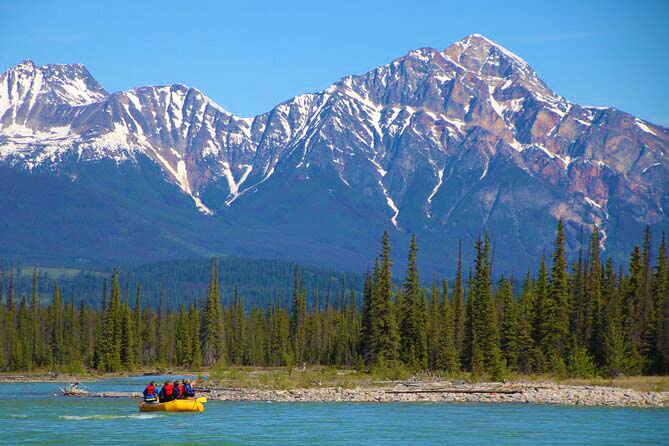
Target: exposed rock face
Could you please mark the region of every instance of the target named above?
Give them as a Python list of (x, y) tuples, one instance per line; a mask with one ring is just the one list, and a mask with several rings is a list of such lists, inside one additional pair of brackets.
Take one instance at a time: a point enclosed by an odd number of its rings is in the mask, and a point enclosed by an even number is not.
[[(627, 252), (645, 224), (667, 229), (669, 202), (669, 131), (615, 109), (574, 105), (549, 89), (526, 62), (483, 36), (471, 35), (441, 51), (425, 47), (364, 74), (343, 78), (321, 93), (301, 95), (279, 105), (267, 113), (251, 118), (236, 117), (218, 106), (196, 89), (179, 85), (140, 88), (108, 95), (81, 65), (51, 65), (39, 67), (27, 61), (0, 75), (0, 162), (16, 170), (58, 176), (86, 186), (87, 194), (101, 178), (93, 164), (104, 164), (105, 177), (112, 176), (142, 208), (118, 208), (119, 214), (135, 216), (150, 228), (157, 225), (170, 234), (159, 237), (160, 250), (138, 250), (135, 256), (151, 258), (233, 251), (251, 255), (278, 255), (349, 268), (365, 264), (381, 229), (390, 228), (401, 242), (412, 232), (423, 241), (422, 259), (435, 270), (450, 270), (454, 243), (461, 237), (466, 244), (488, 229), (501, 256), (498, 269), (519, 272), (552, 241), (556, 218), (565, 218), (573, 247), (581, 224), (601, 227), (604, 247), (614, 256)], [(169, 208), (177, 206), (197, 237), (165, 221), (166, 208), (154, 207), (148, 213), (142, 191), (109, 169), (145, 168), (147, 159), (195, 203), (189, 206), (180, 198), (162, 198), (176, 192), (173, 188), (156, 192)], [(82, 257), (105, 256), (104, 251), (94, 250)], [(116, 243), (131, 243), (119, 230)], [(26, 249), (15, 249), (19, 255), (29, 255)], [(187, 218), (188, 208), (200, 211)]]

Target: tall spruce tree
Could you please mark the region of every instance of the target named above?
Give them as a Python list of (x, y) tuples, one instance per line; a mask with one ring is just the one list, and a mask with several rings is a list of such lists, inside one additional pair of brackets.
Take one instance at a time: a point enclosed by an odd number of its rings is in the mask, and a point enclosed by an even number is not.
[(105, 363), (107, 371), (112, 372), (120, 370), (122, 366), (121, 355), (122, 333), (122, 318), (121, 295), (118, 272), (114, 271), (112, 278), (111, 294), (105, 317), (105, 334), (108, 340), (109, 347), (107, 353), (107, 357)]
[(569, 277), (567, 271), (567, 265), (565, 257), (565, 238), (563, 221), (559, 219), (552, 258), (550, 284), (548, 296), (550, 311), (548, 315), (548, 329), (545, 333), (546, 337), (544, 345), (546, 357), (553, 370), (560, 371), (564, 369), (564, 355), (566, 354), (569, 331), (570, 308), (569, 301)]
[[(435, 322), (437, 329), (437, 340), (438, 344), (436, 358), (436, 368), (447, 372), (454, 373), (460, 371), (460, 361), (459, 354), (455, 345), (455, 336), (454, 329), (455, 325), (454, 316), (454, 305), (449, 301), (448, 284), (447, 280), (444, 280), (442, 288), (442, 298), (439, 310), (440, 314), (436, 316), (441, 319)], [(435, 293), (435, 300), (439, 297), (438, 293)]]
[(491, 279), (490, 249), (487, 233), (484, 240), (479, 239), (476, 243), (476, 261), (471, 298), (471, 342), (472, 346), (470, 363), (472, 371), (476, 374), (487, 373), (494, 379), (500, 378), (503, 373), (499, 343), (499, 332), (497, 322), (496, 306), (493, 297)]
[(549, 288), (547, 268), (544, 255), (542, 256), (538, 276), (534, 284), (535, 305), (533, 330), (536, 349), (534, 365), (536, 371), (541, 372), (548, 371), (548, 362), (555, 349), (553, 335), (551, 332), (556, 311), (554, 308), (555, 302), (549, 295)]
[(203, 365), (210, 366), (215, 364), (223, 359), (223, 353), (222, 320), (222, 312), (220, 300), (218, 258), (212, 261), (210, 281), (207, 298), (204, 309), (201, 330)]
[(605, 319), (601, 288), (603, 279), (601, 262), (599, 250), (600, 248), (600, 229), (594, 226), (590, 240), (588, 271), (587, 271), (585, 291), (586, 299), (589, 303), (590, 315), (589, 319), (590, 325), (586, 332), (587, 337), (586, 341), (590, 351), (596, 362), (601, 366), (604, 362), (604, 355)]
[(528, 270), (518, 303), (518, 317), (516, 338), (518, 354), (517, 361), (517, 370), (521, 373), (528, 374), (536, 370), (536, 366), (538, 362), (536, 349), (533, 334), (533, 326), (536, 319), (535, 314), (535, 292), (529, 271)]
[(373, 327), (372, 347), (374, 362), (381, 361), (395, 361), (399, 359), (400, 339), (398, 326), (393, 304), (392, 260), (389, 234), (385, 230), (382, 239), (382, 249), (379, 268), (374, 281), (373, 292), (373, 317), (372, 321)]
[(603, 292), (605, 323), (605, 330), (603, 348), (603, 367), (606, 374), (614, 378), (627, 370), (625, 340), (623, 331), (622, 316), (622, 311), (620, 293), (616, 285), (616, 277), (611, 258), (609, 258), (606, 264), (604, 279)]
[(669, 257), (664, 233), (662, 233), (660, 247), (659, 245), (656, 270), (653, 282), (653, 293), (655, 324), (653, 344), (654, 350), (652, 353), (653, 369), (653, 373), (665, 373), (669, 372), (669, 330), (668, 322), (669, 310)]
[(518, 341), (520, 328), (519, 327), (518, 309), (515, 301), (513, 287), (510, 280), (502, 277), (497, 293), (496, 299), (498, 303), (499, 310), (501, 351), (506, 362), (507, 368), (514, 371), (518, 369), (519, 348)]
[(462, 254), (462, 241), (459, 239), (458, 246), (458, 250), (457, 269), (453, 287), (453, 316), (454, 344), (460, 358), (463, 359), (465, 355), (464, 341), (465, 337), (465, 331), (466, 309), (464, 297), (463, 275)]
[(628, 276), (621, 285), (624, 294), (623, 305), (623, 330), (625, 337), (627, 353), (627, 374), (640, 374), (644, 368), (645, 362), (642, 355), (643, 347), (643, 334), (641, 316), (641, 311), (643, 295), (644, 269), (640, 247), (635, 245), (630, 258), (629, 272)]
[(305, 357), (307, 305), (306, 290), (303, 284), (303, 277), (301, 277), (297, 265), (294, 269), (294, 284), (293, 289), (290, 322), (290, 335), (294, 358), (297, 363), (302, 363)]
[(427, 343), (425, 327), (422, 321), (423, 317), (421, 313), (421, 290), (417, 262), (417, 255), (418, 249), (415, 234), (411, 239), (407, 264), (407, 274), (404, 282), (403, 297), (403, 307), (400, 309), (401, 313), (400, 332), (401, 340), (401, 356), (404, 362), (417, 369), (425, 368), (427, 365)]
[(52, 302), (50, 308), (50, 343), (52, 360), (57, 364), (63, 364), (65, 357), (64, 328), (64, 323), (62, 295), (57, 284), (54, 288)]

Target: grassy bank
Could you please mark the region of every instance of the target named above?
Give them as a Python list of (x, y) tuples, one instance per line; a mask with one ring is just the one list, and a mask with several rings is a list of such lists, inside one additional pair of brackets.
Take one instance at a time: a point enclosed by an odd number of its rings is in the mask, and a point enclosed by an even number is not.
[[(237, 367), (222, 367), (211, 370), (208, 375), (212, 385), (223, 387), (273, 389), (313, 388), (318, 387), (339, 387), (343, 388), (384, 386), (396, 381), (414, 380), (421, 381), (440, 381), (444, 380), (469, 383), (487, 380), (483, 378), (476, 378), (466, 373), (453, 375), (421, 373), (414, 374), (402, 369), (372, 370), (368, 372), (352, 369), (341, 369), (322, 367), (312, 367), (303, 369)], [(669, 391), (669, 376), (637, 376), (613, 378), (591, 378), (587, 379), (561, 378), (549, 375), (511, 375), (506, 382), (552, 382), (568, 385), (616, 387), (641, 391), (665, 392)]]
[[(340, 387), (346, 389), (358, 387), (379, 387), (386, 386), (398, 381), (451, 381), (461, 383), (471, 383), (486, 381), (485, 377), (476, 378), (466, 373), (453, 375), (424, 373), (415, 374), (403, 368), (394, 368), (374, 369), (367, 371), (326, 367), (288, 368), (284, 367), (268, 368), (229, 366), (200, 371), (182, 370), (140, 370), (130, 373), (112, 373), (100, 374), (93, 371), (78, 374), (54, 373), (44, 370), (10, 373), (0, 373), (0, 382), (89, 381), (101, 379), (119, 378), (146, 373), (156, 372), (161, 374), (188, 375), (207, 377), (209, 386), (225, 388), (270, 389), (277, 390)], [(549, 375), (510, 375), (506, 382), (534, 382), (541, 383), (552, 382), (565, 385), (586, 386), (600, 386), (656, 392), (669, 392), (669, 376), (634, 376), (614, 378), (561, 378)]]

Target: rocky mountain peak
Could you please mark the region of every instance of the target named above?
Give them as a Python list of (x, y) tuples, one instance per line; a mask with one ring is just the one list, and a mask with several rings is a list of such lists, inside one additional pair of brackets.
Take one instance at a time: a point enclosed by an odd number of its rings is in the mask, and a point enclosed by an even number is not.
[(499, 44), (479, 34), (472, 34), (449, 46), (443, 52), (444, 57), (471, 75), (483, 81), (494, 88), (501, 87), (506, 90), (510, 87), (519, 87), (533, 95), (540, 101), (553, 103), (554, 108), (564, 111), (567, 105), (563, 98), (555, 93), (541, 80), (536, 72), (526, 61)]
[(18, 64), (11, 68), (11, 70), (27, 72), (25, 71), (33, 71), (36, 67), (35, 63), (30, 59), (25, 59)]
[(444, 53), (469, 70), (476, 71), (482, 74), (496, 75), (500, 77), (507, 77), (514, 74), (513, 69), (524, 71), (532, 71), (528, 63), (521, 58), (495, 42), (479, 34), (472, 34), (451, 45), (444, 50)]
[(0, 128), (11, 128), (22, 132), (34, 130), (43, 130), (45, 121), (57, 119), (63, 110), (59, 110), (60, 107), (77, 107), (102, 101), (108, 96), (106, 92), (82, 64), (61, 65), (55, 64), (39, 66), (30, 60), (26, 60), (0, 74)]

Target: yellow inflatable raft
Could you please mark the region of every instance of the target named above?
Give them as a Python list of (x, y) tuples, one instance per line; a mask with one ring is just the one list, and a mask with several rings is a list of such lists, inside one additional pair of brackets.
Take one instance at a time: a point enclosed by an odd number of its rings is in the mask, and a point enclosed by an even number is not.
[(138, 405), (141, 412), (156, 412), (160, 411), (175, 412), (204, 412), (204, 407), (203, 403), (207, 403), (207, 398), (201, 397), (203, 398), (191, 399), (183, 399), (175, 400), (163, 403), (147, 403), (143, 401)]

